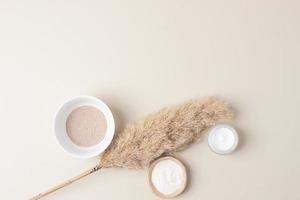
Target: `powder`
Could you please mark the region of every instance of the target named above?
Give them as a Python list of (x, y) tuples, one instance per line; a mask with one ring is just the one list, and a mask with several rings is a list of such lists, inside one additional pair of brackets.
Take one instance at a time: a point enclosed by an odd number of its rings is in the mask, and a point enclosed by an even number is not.
[(66, 122), (66, 127), (67, 133), (72, 142), (79, 146), (86, 147), (90, 147), (95, 145), (102, 141), (105, 135), (107, 127), (107, 123), (105, 117), (101, 111), (95, 107), (91, 106), (82, 106), (73, 110), (69, 115)]
[(161, 193), (165, 195), (169, 195), (177, 192), (182, 189), (184, 183), (185, 177), (185, 169), (176, 162), (172, 160), (168, 159), (167, 160), (163, 160), (157, 163), (154, 167), (152, 171), (151, 180), (153, 184), (154, 187)]

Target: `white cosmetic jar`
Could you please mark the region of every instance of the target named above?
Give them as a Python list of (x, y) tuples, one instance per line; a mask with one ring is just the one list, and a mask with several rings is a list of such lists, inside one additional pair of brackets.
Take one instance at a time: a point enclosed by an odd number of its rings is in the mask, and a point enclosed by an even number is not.
[(238, 144), (239, 140), (237, 132), (233, 127), (227, 124), (220, 124), (215, 126), (210, 130), (208, 140), (208, 144), (211, 150), (216, 153), (219, 154), (229, 154), (233, 152), (236, 148)]

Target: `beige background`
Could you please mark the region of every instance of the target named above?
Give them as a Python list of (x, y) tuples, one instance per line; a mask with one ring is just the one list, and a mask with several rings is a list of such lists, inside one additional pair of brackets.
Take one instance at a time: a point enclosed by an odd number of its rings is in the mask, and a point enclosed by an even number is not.
[[(94, 95), (104, 100), (111, 106), (121, 128), (127, 123), (138, 119), (164, 106), (183, 102), (188, 99), (211, 95), (217, 95), (231, 103), (237, 114), (235, 124), (241, 135), (242, 143), (234, 155), (220, 156), (210, 152), (206, 140), (177, 155), (190, 167), (191, 179), (188, 190), (177, 199), (238, 200), (265, 200), (300, 199), (299, 187), (300, 171), (299, 85), (300, 65), (300, 1), (258, 0), (243, 1), (237, 0), (209, 0), (205, 1), (161, 0), (143, 1), (139, 0), (117, 1), (86, 0), (54, 1), (29, 0), (25, 1), (0, 0), (0, 115), (1, 139), (0, 152), (1, 160), (0, 171), (1, 199), (25, 199), (85, 170), (97, 163), (97, 158), (85, 160), (73, 158), (65, 154), (56, 143), (52, 129), (54, 115), (61, 103), (74, 95), (85, 94)], [(107, 199), (148, 200), (158, 199), (150, 190), (147, 184), (146, 171), (132, 171), (124, 169), (106, 169), (44, 199), (58, 200)]]

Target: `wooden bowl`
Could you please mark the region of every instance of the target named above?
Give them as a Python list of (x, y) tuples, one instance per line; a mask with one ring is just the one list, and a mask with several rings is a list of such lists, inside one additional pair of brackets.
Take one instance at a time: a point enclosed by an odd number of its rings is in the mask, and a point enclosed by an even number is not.
[[(148, 171), (148, 181), (151, 188), (154, 193), (161, 198), (168, 199), (173, 198), (180, 195), (182, 193), (183, 193), (187, 185), (187, 172), (186, 168), (182, 162), (176, 158), (171, 156), (164, 156), (166, 157), (162, 157), (156, 160), (152, 163), (151, 164)], [(169, 194), (164, 194), (157, 190), (152, 181), (152, 173), (155, 166), (155, 165), (164, 160), (171, 160), (175, 162), (182, 168), (183, 172), (183, 182), (181, 187), (173, 193)]]

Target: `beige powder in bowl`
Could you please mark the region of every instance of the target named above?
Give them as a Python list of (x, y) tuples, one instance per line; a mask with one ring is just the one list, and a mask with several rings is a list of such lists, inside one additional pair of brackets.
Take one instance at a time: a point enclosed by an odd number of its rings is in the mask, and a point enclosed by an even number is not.
[(66, 130), (69, 137), (73, 143), (79, 146), (86, 147), (90, 147), (99, 144), (103, 139), (105, 135), (107, 128), (107, 122), (104, 115), (100, 110), (93, 106), (82, 106), (73, 110), (69, 115), (66, 122)]

